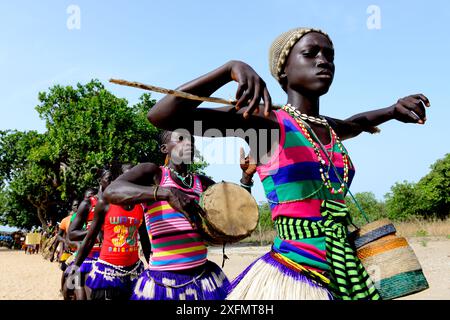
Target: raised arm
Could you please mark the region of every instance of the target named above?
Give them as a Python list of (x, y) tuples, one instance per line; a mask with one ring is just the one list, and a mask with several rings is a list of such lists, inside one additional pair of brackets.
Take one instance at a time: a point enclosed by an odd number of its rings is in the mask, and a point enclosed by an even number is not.
[(98, 235), (104, 222), (104, 219), (110, 205), (101, 198), (96, 204), (94, 214), (94, 218), (86, 235), (78, 251), (78, 253), (74, 263), (79, 268), (83, 262), (90, 252), (96, 241)]
[(131, 205), (158, 200), (163, 200), (164, 196), (164, 192), (163, 188), (155, 189), (159, 183), (161, 174), (161, 169), (156, 164), (150, 163), (143, 163), (137, 165), (120, 176), (107, 187), (103, 195), (106, 201), (113, 204), (122, 205)]
[[(187, 129), (194, 135), (193, 124), (195, 120), (202, 121), (202, 129), (220, 129), (225, 135), (225, 129), (269, 128), (270, 123), (269, 116), (271, 105), (271, 99), (265, 83), (249, 65), (239, 61), (231, 61), (202, 76), (183, 85), (177, 89), (189, 93), (207, 97), (226, 84), (234, 80), (239, 84), (236, 94), (237, 104), (233, 106), (212, 109), (210, 108), (197, 108), (201, 103), (200, 101), (188, 100), (170, 95), (166, 96), (153, 106), (148, 113), (148, 120), (157, 127), (167, 130)], [(262, 98), (264, 102), (264, 113), (259, 109), (259, 103)], [(249, 105), (245, 110), (240, 108)], [(245, 120), (244, 116), (250, 118)]]
[(184, 214), (190, 220), (190, 215), (200, 213), (202, 210), (198, 204), (191, 198), (177, 188), (159, 186), (161, 175), (161, 169), (156, 165), (152, 163), (143, 163), (134, 167), (120, 176), (107, 187), (103, 195), (107, 202), (120, 205), (144, 203), (159, 201), (168, 201), (171, 206), (176, 210)]
[[(406, 123), (413, 123), (424, 124), (426, 120), (426, 113), (425, 106), (429, 107), (430, 103), (427, 97), (422, 94), (415, 94), (399, 99), (396, 103), (389, 107), (378, 109), (357, 114), (352, 116), (346, 120), (362, 125), (375, 126), (379, 125), (390, 120), (397, 120)], [(348, 139), (357, 136), (361, 131), (352, 131), (350, 127), (340, 126), (336, 130), (341, 139)]]

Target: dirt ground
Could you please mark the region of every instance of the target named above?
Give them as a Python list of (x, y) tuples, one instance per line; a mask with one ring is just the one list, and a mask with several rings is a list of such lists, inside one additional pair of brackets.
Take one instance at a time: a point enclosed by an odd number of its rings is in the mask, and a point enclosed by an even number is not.
[[(39, 254), (32, 255), (26, 254), (22, 251), (13, 251), (6, 248), (0, 248), (0, 300), (21, 300), (25, 299), (38, 300), (61, 300), (62, 298), (59, 293), (61, 272), (57, 263), (51, 263)], [(416, 238), (407, 238), (422, 265), (423, 271), (431, 288), (426, 290), (400, 299), (409, 300), (450, 300), (450, 239), (442, 237), (420, 237)], [(269, 246), (262, 247), (254, 246), (227, 246), (225, 252), (229, 259), (225, 261), (224, 271), (230, 279), (234, 278), (248, 266), (254, 260), (269, 250)], [(209, 259), (222, 266), (222, 247), (209, 247)]]

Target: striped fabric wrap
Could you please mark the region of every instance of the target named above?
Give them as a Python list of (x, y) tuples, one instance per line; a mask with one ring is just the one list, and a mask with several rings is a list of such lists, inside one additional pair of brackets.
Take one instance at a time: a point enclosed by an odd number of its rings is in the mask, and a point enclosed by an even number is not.
[[(308, 267), (319, 268), (326, 271), (330, 278), (330, 289), (336, 299), (351, 300), (358, 299), (379, 300), (380, 296), (370, 278), (347, 239), (347, 226), (350, 221), (349, 212), (345, 204), (334, 201), (323, 201), (321, 208), (321, 212), (324, 219), (320, 221), (313, 221), (283, 217), (278, 218), (275, 223), (279, 236), (274, 242), (273, 250), (293, 261)], [(305, 245), (316, 245), (321, 252), (325, 251), (325, 261), (319, 254), (313, 255), (300, 249)], [(325, 268), (320, 264), (327, 264)]]
[[(148, 268), (151, 270), (166, 271), (171, 271), (188, 269), (200, 266), (206, 262), (207, 251), (206, 246), (200, 235), (198, 230), (194, 227), (191, 224), (183, 214), (173, 209), (167, 201), (158, 201), (146, 205), (145, 220), (151, 243), (153, 253), (150, 259)], [(191, 189), (182, 188), (175, 183), (170, 176), (170, 172), (166, 167), (161, 167), (162, 175), (160, 187), (173, 187), (179, 189), (198, 201), (202, 191), (202, 186), (199, 177), (194, 174), (194, 183)]]

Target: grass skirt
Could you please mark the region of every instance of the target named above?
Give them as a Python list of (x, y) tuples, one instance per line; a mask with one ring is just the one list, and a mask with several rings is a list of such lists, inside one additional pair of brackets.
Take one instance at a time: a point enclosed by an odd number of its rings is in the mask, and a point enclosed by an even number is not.
[(91, 299), (95, 300), (99, 299), (103, 300), (118, 299), (129, 299), (133, 293), (133, 289), (139, 276), (144, 269), (143, 263), (140, 259), (133, 265), (127, 267), (115, 266), (99, 259), (95, 263), (86, 280), (86, 286), (92, 289)]
[(230, 290), (227, 300), (332, 300), (333, 296), (327, 288), (312, 280), (310, 278), (299, 272), (291, 269), (274, 259), (269, 252), (256, 260), (249, 266), (231, 283)]
[(163, 271), (158, 271), (146, 269), (141, 275), (136, 285), (131, 300), (224, 300), (227, 294), (230, 283), (221, 268), (211, 261), (207, 261), (203, 266), (196, 268), (193, 272), (189, 274), (177, 272)]

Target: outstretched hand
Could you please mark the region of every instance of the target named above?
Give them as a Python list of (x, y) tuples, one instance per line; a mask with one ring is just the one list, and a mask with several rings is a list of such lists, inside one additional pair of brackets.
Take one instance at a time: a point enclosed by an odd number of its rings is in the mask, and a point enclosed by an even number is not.
[(406, 123), (413, 123), (424, 124), (427, 120), (425, 108), (430, 106), (430, 103), (427, 97), (422, 94), (415, 94), (399, 99), (393, 106), (393, 117), (397, 120)]
[(255, 70), (245, 63), (240, 61), (232, 61), (229, 63), (230, 67), (231, 78), (239, 84), (236, 94), (236, 99), (237, 101), (235, 105), (237, 110), (248, 104), (248, 108), (244, 113), (244, 118), (248, 118), (251, 114), (259, 112), (259, 104), (262, 98), (264, 102), (264, 115), (268, 118), (272, 105), (271, 98), (265, 83), (261, 77), (255, 72)]

